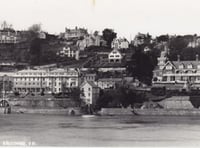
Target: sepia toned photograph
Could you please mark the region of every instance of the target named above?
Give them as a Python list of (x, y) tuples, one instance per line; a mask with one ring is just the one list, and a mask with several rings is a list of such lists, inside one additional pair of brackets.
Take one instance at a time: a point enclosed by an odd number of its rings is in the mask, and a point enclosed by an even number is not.
[(200, 147), (200, 12), (198, 0), (0, 0), (0, 147), (113, 147)]

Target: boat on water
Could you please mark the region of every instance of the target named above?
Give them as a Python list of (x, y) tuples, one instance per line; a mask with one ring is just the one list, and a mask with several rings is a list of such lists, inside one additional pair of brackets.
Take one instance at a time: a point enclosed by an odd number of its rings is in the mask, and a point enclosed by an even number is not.
[(97, 116), (95, 115), (85, 114), (81, 116), (84, 118), (92, 118)]

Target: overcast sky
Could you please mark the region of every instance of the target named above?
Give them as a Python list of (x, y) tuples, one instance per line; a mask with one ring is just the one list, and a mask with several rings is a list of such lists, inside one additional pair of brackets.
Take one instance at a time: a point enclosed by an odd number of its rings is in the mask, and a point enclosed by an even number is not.
[(167, 34), (193, 34), (195, 33), (200, 34), (200, 4), (199, 0), (0, 0), (0, 22), (5, 20), (9, 23), (13, 24), (14, 28), (19, 30), (26, 29), (34, 23), (41, 23), (44, 30), (50, 33), (59, 33), (64, 31), (65, 27), (73, 28), (76, 26), (84, 27), (91, 31), (97, 30), (101, 31), (106, 27), (114, 29), (121, 37), (125, 36), (129, 39), (139, 32), (147, 33), (148, 32), (153, 35)]

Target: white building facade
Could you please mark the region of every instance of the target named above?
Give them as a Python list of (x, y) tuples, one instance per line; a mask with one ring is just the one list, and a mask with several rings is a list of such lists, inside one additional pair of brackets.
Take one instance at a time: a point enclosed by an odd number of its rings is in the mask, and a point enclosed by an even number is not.
[(45, 70), (24, 70), (16, 72), (13, 76), (13, 89), (15, 92), (24, 93), (32, 92), (33, 93), (41, 93), (42, 91), (45, 92), (56, 93), (63, 92), (61, 91), (65, 88), (74, 88), (78, 87), (79, 73), (75, 70), (56, 69), (51, 71)]
[(79, 52), (78, 48), (72, 47), (63, 47), (63, 49), (61, 51), (57, 52), (57, 56), (58, 54), (60, 57), (64, 57), (73, 58), (77, 60), (79, 60)]
[(122, 58), (122, 54), (116, 49), (113, 50), (109, 53), (108, 58), (110, 63), (121, 63)]
[(83, 101), (85, 104), (95, 104), (97, 99), (98, 99), (99, 95), (100, 89), (96, 84), (93, 83), (95, 82), (90, 81), (86, 81), (82, 83), (80, 87), (81, 93), (80, 97)]
[(128, 43), (127, 39), (123, 38), (118, 38), (120, 39), (114, 39), (111, 44), (111, 47), (115, 49), (125, 49), (129, 48), (129, 41)]

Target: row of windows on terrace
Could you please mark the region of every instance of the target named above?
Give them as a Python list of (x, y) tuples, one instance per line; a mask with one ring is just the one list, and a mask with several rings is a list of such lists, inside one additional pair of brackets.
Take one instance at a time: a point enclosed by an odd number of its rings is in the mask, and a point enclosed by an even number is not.
[[(44, 88), (25, 88), (21, 87), (23, 88), (20, 87), (18, 88), (14, 88), (15, 91), (26, 92), (24, 93), (29, 92), (34, 92), (38, 93), (42, 92)], [(53, 89), (47, 88), (44, 89), (48, 91), (51, 90), (55, 92), (61, 92), (61, 88), (55, 88)]]
[[(38, 78), (40, 77), (36, 78), (26, 78), (20, 77), (22, 78), (15, 78), (14, 81), (49, 81), (47, 80), (51, 81), (53, 80), (57, 81), (55, 80), (60, 81), (67, 81), (71, 79), (69, 78), (54, 78), (50, 79), (48, 78)], [(76, 79), (71, 78), (72, 81), (76, 81)]]
[(189, 81), (187, 80), (192, 81), (200, 81), (200, 76), (196, 77), (197, 76), (182, 76), (178, 77), (172, 76), (164, 76), (162, 80), (163, 81)]
[[(44, 82), (42, 83), (37, 83), (39, 82), (35, 83), (36, 82), (29, 83), (31, 82), (28, 83), (24, 82), (26, 83), (17, 82), (15, 83), (16, 87), (18, 85), (35, 85), (39, 86), (43, 85), (43, 86), (48, 84)], [(62, 83), (58, 82), (60, 83), (49, 83), (48, 82), (49, 86), (53, 86), (51, 85), (54, 84), (54, 86), (59, 86), (63, 85), (67, 86), (70, 84), (68, 83)], [(76, 84), (76, 82), (72, 82), (71, 81), (70, 86), (75, 86)]]
[(18, 72), (20, 73), (16, 73), (16, 75), (38, 75), (39, 76), (46, 75), (50, 76), (55, 75), (76, 75), (78, 74), (73, 72), (69, 73), (65, 73), (61, 72), (57, 73), (35, 73), (37, 72), (31, 73), (22, 73)]

